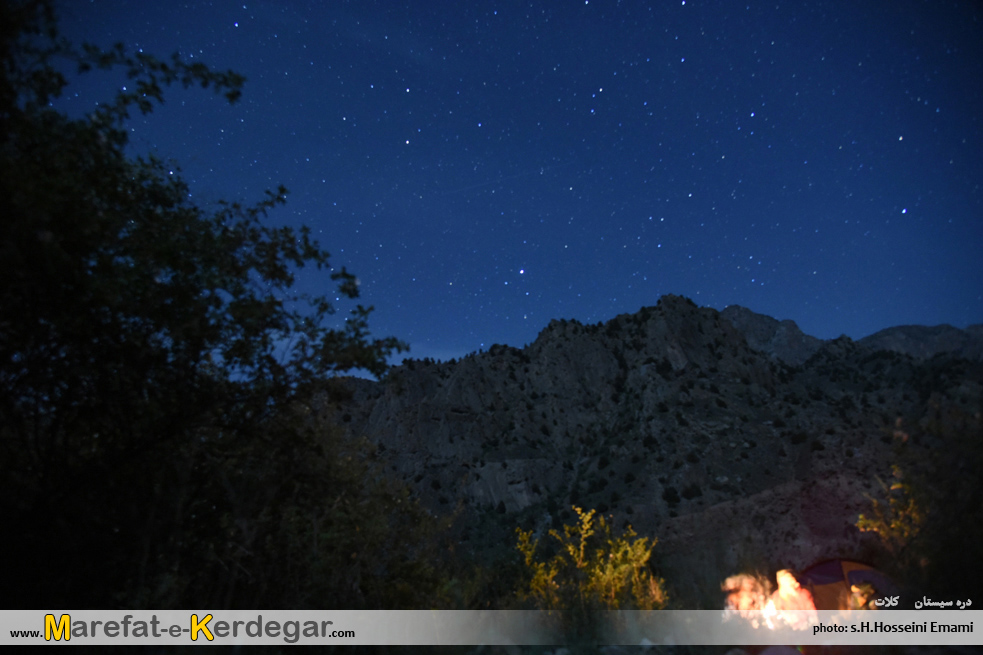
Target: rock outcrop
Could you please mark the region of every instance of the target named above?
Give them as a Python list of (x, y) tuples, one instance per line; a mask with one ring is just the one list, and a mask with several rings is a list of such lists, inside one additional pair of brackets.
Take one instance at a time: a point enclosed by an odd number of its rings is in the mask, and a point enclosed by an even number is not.
[(794, 321), (788, 320), (779, 321), (771, 317), (759, 314), (738, 305), (727, 306), (720, 314), (739, 330), (753, 349), (763, 352), (792, 365), (800, 365), (815, 353), (822, 345), (822, 340), (803, 333)]

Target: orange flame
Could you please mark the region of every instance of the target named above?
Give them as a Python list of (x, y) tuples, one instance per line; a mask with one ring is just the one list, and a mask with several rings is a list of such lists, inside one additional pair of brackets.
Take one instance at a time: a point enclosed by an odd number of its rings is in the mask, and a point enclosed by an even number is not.
[(756, 629), (760, 624), (752, 611), (757, 610), (762, 612), (765, 627), (775, 629), (776, 622), (782, 622), (794, 629), (804, 629), (818, 618), (811, 593), (800, 585), (792, 573), (787, 570), (779, 570), (776, 575), (778, 589), (772, 593), (770, 580), (763, 577), (744, 574), (729, 577), (722, 585), (722, 589), (726, 594), (726, 609), (738, 610), (742, 617), (751, 619), (751, 623)]

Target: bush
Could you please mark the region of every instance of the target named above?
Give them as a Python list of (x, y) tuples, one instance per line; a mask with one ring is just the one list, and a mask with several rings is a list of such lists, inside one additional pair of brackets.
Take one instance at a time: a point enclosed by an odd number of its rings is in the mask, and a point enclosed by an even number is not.
[(887, 502), (866, 495), (871, 504), (871, 514), (859, 514), (856, 526), (863, 532), (874, 532), (880, 537), (883, 544), (893, 556), (900, 559), (907, 554), (908, 545), (918, 536), (925, 519), (923, 509), (913, 496), (911, 485), (900, 481), (903, 476), (899, 466), (895, 465), (892, 469), (894, 475), (898, 480), (889, 485), (877, 477)]
[(903, 438), (897, 449), (898, 465), (892, 466), (894, 479), (889, 485), (881, 481), (882, 498), (870, 497), (871, 511), (860, 516), (856, 524), (861, 530), (878, 534), (884, 551), (884, 568), (916, 592), (935, 597), (968, 597), (983, 584), (983, 572), (978, 564), (983, 552), (983, 456), (979, 447), (983, 434), (979, 413), (966, 413), (949, 406), (947, 420), (931, 426), (919, 435), (919, 440), (929, 442), (929, 448), (913, 447), (906, 433), (895, 432)]
[(565, 625), (581, 637), (593, 629), (592, 615), (599, 610), (638, 609), (649, 610), (665, 608), (667, 600), (663, 580), (654, 576), (648, 566), (652, 549), (657, 541), (638, 537), (629, 525), (620, 537), (614, 537), (608, 523), (593, 510), (585, 512), (577, 506), (572, 506), (578, 521), (572, 525), (564, 525), (562, 535), (556, 530), (550, 530), (548, 534), (556, 540), (558, 549), (553, 556), (545, 560), (536, 559), (538, 542), (531, 531), (516, 530), (518, 537), (517, 547), (524, 560), (528, 582), (517, 594), (521, 601), (531, 601), (540, 610), (564, 610), (569, 622)]

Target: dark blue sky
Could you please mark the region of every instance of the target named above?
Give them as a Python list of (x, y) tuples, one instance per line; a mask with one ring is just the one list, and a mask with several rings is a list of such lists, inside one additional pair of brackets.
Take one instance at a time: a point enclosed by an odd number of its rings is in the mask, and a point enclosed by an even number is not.
[[(165, 107), (132, 122), (134, 150), (176, 159), (197, 200), (257, 200), (281, 182), (290, 190), (288, 204), (270, 217), (276, 224), (309, 225), (331, 255), (361, 279), (362, 302), (374, 305), (372, 333), (407, 340), (413, 357), (450, 358), (500, 342), (522, 347), (554, 317), (596, 322), (652, 304), (670, 292), (719, 309), (735, 303), (797, 324), (813, 336), (859, 338), (895, 324), (983, 323), (983, 10), (979, 2), (786, 2), (561, 0), (556, 2), (352, 1), (133, 2), (128, 0), (63, 1), (59, 5), (65, 35), (105, 46), (117, 41), (165, 57), (176, 51), (219, 69), (231, 68), (247, 76), (243, 99), (233, 107), (209, 92), (170, 90)], [(109, 97), (122, 80), (88, 76), (73, 83), (62, 106), (78, 113)], [(329, 275), (304, 272), (299, 281), (305, 291), (329, 291)]]

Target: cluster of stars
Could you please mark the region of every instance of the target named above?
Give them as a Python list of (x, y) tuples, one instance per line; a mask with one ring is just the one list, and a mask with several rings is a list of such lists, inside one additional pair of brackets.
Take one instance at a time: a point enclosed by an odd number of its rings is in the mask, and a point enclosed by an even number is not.
[[(979, 267), (973, 263), (981, 240), (978, 154), (983, 148), (983, 92), (972, 81), (983, 77), (983, 46), (970, 26), (980, 9), (924, 6), (887, 20), (862, 4), (827, 13), (790, 6), (738, 6), (720, 1), (641, 6), (586, 1), (582, 4), (487, 10), (467, 5), (316, 4), (300, 7), (248, 3), (232, 9), (194, 0), (180, 16), (150, 7), (94, 5), (65, 26), (70, 35), (105, 45), (119, 40), (162, 55), (178, 50), (221, 70), (232, 68), (248, 77), (242, 102), (229, 109), (199, 91), (134, 122), (134, 144), (177, 159), (199, 198), (247, 200), (282, 182), (291, 192), (286, 210), (270, 215), (273, 222), (310, 224), (338, 265), (360, 273), (364, 300), (377, 308), (373, 329), (439, 353), (466, 352), (486, 343), (527, 344), (551, 318), (604, 319), (654, 303), (664, 293), (682, 294), (719, 308), (736, 303), (779, 318), (792, 318), (816, 337), (861, 336), (896, 323), (963, 323), (983, 321)], [(93, 104), (104, 89), (81, 81), (65, 101), (82, 111)], [(903, 267), (913, 276), (946, 284), (944, 293), (926, 281), (924, 295), (907, 295), (897, 271)], [(298, 278), (305, 291), (324, 290), (324, 276), (304, 270)]]

